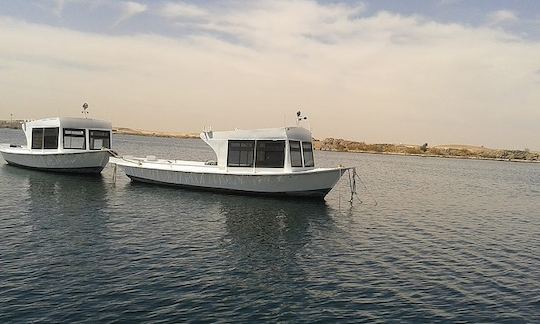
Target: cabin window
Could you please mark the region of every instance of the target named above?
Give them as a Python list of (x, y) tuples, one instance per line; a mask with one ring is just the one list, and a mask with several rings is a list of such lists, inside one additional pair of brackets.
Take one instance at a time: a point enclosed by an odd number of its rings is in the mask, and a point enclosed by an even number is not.
[(228, 158), (227, 165), (230, 167), (253, 167), (254, 153), (255, 141), (247, 140), (236, 140), (234, 141), (228, 141)]
[(90, 144), (90, 150), (99, 150), (103, 148), (111, 149), (110, 140), (110, 131), (92, 130), (90, 130), (89, 142)]
[(43, 147), (43, 135), (44, 131), (43, 128), (33, 128), (32, 131), (32, 149), (42, 149)]
[(63, 132), (63, 141), (64, 149), (82, 149), (82, 150), (86, 149), (85, 136), (85, 130), (83, 129), (64, 129)]
[(290, 148), (291, 164), (292, 167), (302, 167), (302, 157), (300, 141), (289, 141)]
[(59, 128), (32, 128), (32, 149), (58, 149), (58, 142)]
[(44, 142), (43, 140), (44, 145), (44, 149), (57, 149), (58, 147), (59, 128), (44, 128)]
[(284, 168), (285, 141), (281, 140), (271, 141), (262, 140), (264, 141), (257, 141), (256, 160), (255, 167), (266, 168)]
[(312, 143), (310, 142), (302, 142), (303, 155), (304, 159), (304, 167), (314, 167), (314, 161)]

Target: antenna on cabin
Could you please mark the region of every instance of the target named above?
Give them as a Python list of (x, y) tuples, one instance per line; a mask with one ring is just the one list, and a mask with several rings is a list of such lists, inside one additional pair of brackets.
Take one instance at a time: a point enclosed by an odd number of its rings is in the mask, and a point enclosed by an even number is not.
[(87, 109), (89, 108), (89, 107), (88, 103), (85, 102), (82, 106), (83, 110), (81, 112), (84, 116), (86, 120), (88, 114), (89, 113)]
[(298, 112), (297, 110), (296, 116), (297, 114), (296, 122), (297, 126), (299, 125), (302, 120), (307, 120), (307, 116), (302, 116), (302, 114), (300, 110)]

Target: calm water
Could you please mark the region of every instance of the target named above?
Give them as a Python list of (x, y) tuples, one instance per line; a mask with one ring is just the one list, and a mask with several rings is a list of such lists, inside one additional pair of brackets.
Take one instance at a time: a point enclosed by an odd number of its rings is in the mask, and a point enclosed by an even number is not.
[[(235, 196), (133, 184), (120, 171), (116, 185), (112, 184), (112, 168), (108, 168), (97, 178), (42, 173), (0, 165), (0, 322), (143, 321), (266, 321), (304, 322), (342, 320), (365, 322), (397, 320), (407, 321), (540, 322), (540, 165), (494, 162), (321, 152), (315, 152), (319, 166), (357, 165), (378, 206), (365, 192), (361, 193), (363, 204), (358, 202), (351, 208), (346, 201), (348, 184), (344, 181), (321, 203)], [(114, 146), (122, 154), (152, 155), (190, 159), (211, 159), (212, 154), (201, 141), (125, 136), (116, 136)], [(20, 131), (0, 130), (0, 142), (23, 143)]]

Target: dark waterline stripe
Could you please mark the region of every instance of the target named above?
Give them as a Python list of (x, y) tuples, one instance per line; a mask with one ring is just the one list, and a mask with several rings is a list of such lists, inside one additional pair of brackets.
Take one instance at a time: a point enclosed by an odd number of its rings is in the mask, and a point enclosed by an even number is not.
[(38, 171), (50, 172), (63, 173), (88, 174), (100, 174), (104, 167), (95, 167), (73, 168), (44, 168), (34, 167), (22, 165), (8, 161), (6, 160), (7, 164), (11, 166), (27, 169)]
[(305, 191), (281, 192), (258, 192), (239, 190), (207, 187), (187, 185), (177, 184), (156, 181), (127, 175), (133, 181), (151, 184), (199, 191), (207, 191), (227, 194), (271, 197), (294, 198), (304, 198), (324, 201), (324, 197), (330, 192), (331, 188), (322, 189)]

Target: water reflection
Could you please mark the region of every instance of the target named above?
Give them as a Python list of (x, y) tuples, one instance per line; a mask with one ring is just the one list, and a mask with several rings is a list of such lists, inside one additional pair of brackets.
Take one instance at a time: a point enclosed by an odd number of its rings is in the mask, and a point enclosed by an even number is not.
[(311, 222), (327, 223), (332, 221), (329, 213), (329, 209), (325, 203), (296, 200), (282, 200), (267, 198), (232, 196), (227, 196), (219, 200), (220, 214), (224, 216), (228, 235), (233, 239), (239, 242), (256, 242), (262, 244), (281, 242), (288, 246), (307, 243)]
[(91, 177), (82, 175), (60, 174), (28, 170), (10, 166), (4, 166), (3, 173), (11, 177), (20, 186), (19, 190), (26, 193), (29, 198), (25, 199), (26, 221), (31, 227), (32, 241), (39, 242), (39, 247), (45, 253), (64, 254), (70, 251), (79, 251), (72, 256), (79, 255), (91, 246), (103, 240), (103, 236), (107, 229), (106, 224), (109, 216), (106, 212), (107, 204), (107, 187), (102, 177)]
[(268, 289), (281, 293), (288, 289), (286, 284), (300, 284), (307, 279), (308, 273), (303, 265), (310, 254), (310, 247), (314, 238), (320, 237), (319, 231), (324, 231), (334, 226), (330, 211), (326, 205), (319, 202), (279, 200), (247, 197), (231, 197), (220, 199), (220, 213), (225, 219), (225, 231), (223, 239), (228, 256), (229, 269), (233, 269), (230, 275), (239, 279), (238, 285), (247, 289), (254, 286), (264, 286)]
[[(197, 243), (211, 237), (218, 237), (220, 253), (226, 253), (223, 257), (228, 264), (227, 268), (237, 271), (252, 271), (261, 275), (283, 275), (300, 260), (307, 256), (313, 237), (324, 238), (335, 226), (333, 216), (335, 211), (319, 201), (304, 200), (285, 200), (272, 198), (231, 195), (200, 191), (195, 191), (138, 183), (127, 183), (123, 189), (131, 207), (138, 206), (141, 213), (153, 213), (152, 217), (161, 219), (168, 227), (163, 229), (163, 233), (174, 232), (182, 235), (182, 239), (193, 244)], [(161, 215), (163, 203), (168, 206), (168, 215)], [(185, 231), (185, 227), (189, 227), (192, 231)]]

